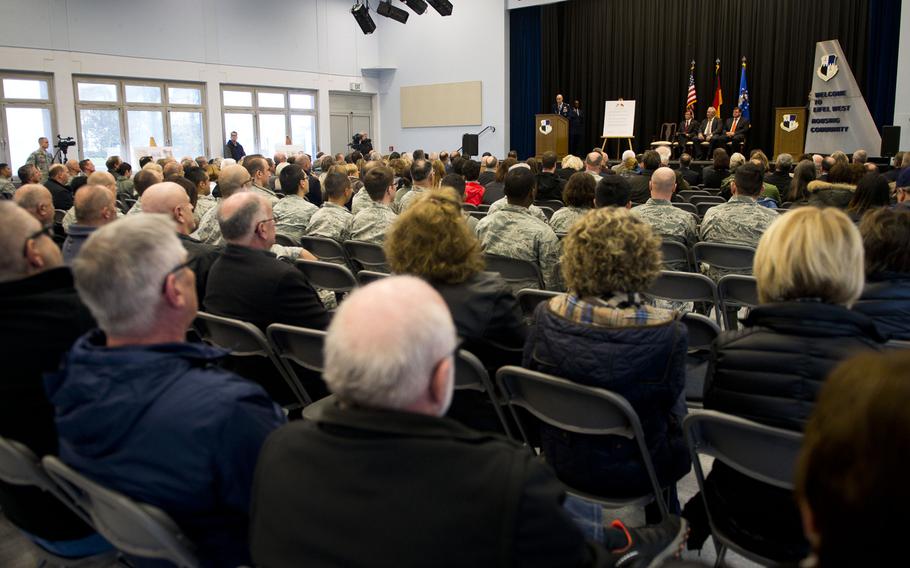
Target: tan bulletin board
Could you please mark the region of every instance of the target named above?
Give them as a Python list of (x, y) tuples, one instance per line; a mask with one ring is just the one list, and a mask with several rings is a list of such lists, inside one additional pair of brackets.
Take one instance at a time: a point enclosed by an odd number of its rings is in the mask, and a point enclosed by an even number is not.
[(402, 128), (478, 125), (482, 124), (482, 81), (470, 81), (466, 82), (411, 86), (400, 87), (400, 107), (401, 124)]

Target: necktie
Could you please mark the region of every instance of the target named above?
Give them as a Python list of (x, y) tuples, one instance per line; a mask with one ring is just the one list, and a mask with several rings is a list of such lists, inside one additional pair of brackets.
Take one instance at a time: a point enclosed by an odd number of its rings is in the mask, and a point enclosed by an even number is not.
[(731, 131), (735, 133), (738, 120), (738, 118), (735, 118), (732, 124), (732, 128)]
[(711, 126), (713, 122), (713, 119), (709, 119), (706, 126), (705, 133), (707, 135), (711, 133)]

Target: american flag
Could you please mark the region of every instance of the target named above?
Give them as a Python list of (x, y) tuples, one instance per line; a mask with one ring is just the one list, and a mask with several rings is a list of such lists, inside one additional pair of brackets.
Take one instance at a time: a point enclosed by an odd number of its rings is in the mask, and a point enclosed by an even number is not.
[(693, 60), (690, 69), (690, 75), (689, 79), (687, 96), (686, 101), (686, 109), (693, 107), (697, 102), (697, 98), (695, 86), (694, 69), (695, 63)]

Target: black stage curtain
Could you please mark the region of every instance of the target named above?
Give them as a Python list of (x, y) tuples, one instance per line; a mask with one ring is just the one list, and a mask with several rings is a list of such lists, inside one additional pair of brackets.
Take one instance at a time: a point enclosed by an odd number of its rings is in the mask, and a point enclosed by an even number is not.
[(724, 99), (721, 114), (729, 118), (738, 98), (741, 57), (746, 56), (752, 120), (749, 149), (762, 148), (769, 154), (773, 149), (774, 108), (781, 106), (799, 106), (807, 103), (815, 66), (815, 42), (838, 38), (860, 87), (865, 85), (869, 0), (673, 0), (575, 0), (543, 7), (541, 14), (541, 109), (549, 109), (556, 94), (561, 92), (568, 102), (578, 98), (588, 113), (585, 136), (592, 147), (601, 143), (605, 100), (622, 98), (636, 101), (635, 149), (646, 150), (663, 122), (679, 122), (683, 115), (691, 59), (696, 61), (697, 118), (702, 119), (713, 100), (715, 59), (721, 59), (721, 83)]

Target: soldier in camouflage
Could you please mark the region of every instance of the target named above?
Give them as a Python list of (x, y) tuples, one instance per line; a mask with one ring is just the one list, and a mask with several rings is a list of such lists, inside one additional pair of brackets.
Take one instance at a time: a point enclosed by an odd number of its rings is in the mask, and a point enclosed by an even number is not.
[(41, 137), (39, 140), (39, 148), (30, 154), (25, 163), (35, 166), (41, 174), (41, 183), (44, 183), (48, 178), (48, 172), (53, 156), (48, 152), (49, 142), (46, 137)]
[(0, 163), (0, 199), (12, 199), (16, 189), (11, 179), (12, 177), (12, 171), (10, 166), (6, 163)]
[(304, 235), (311, 218), (319, 208), (305, 199), (309, 191), (309, 177), (301, 167), (295, 164), (290, 164), (283, 168), (280, 175), (281, 186), (286, 196), (273, 206), (273, 213), (276, 220), (276, 233), (284, 235), (299, 243), (300, 239)]
[[(508, 203), (489, 214), (478, 223), (476, 232), (485, 253), (530, 261), (539, 265), (543, 274), (545, 286), (549, 289), (556, 290), (561, 288), (557, 269), (560, 253), (559, 239), (548, 224), (534, 215), (529, 209), (536, 195), (536, 178), (530, 170), (525, 168), (518, 168), (508, 172), (505, 178), (505, 192)], [(532, 283), (518, 283), (512, 284), (513, 288), (529, 287)]]
[(363, 209), (354, 215), (348, 230), (350, 240), (369, 242), (381, 245), (384, 241), (386, 232), (397, 216), (390, 206), (395, 197), (394, 172), (388, 167), (380, 165), (370, 169), (365, 175), (363, 181), (364, 187), (361, 191), (366, 191), (372, 199), (369, 207)]
[(410, 169), (412, 184), (411, 188), (400, 201), (399, 208), (399, 212), (404, 212), (414, 201), (418, 197), (435, 187), (435, 176), (432, 167), (432, 163), (428, 160), (422, 159), (413, 161)]
[(634, 207), (632, 211), (637, 214), (652, 227), (653, 231), (664, 239), (676, 241), (690, 247), (698, 240), (698, 234), (696, 218), (690, 213), (675, 207), (671, 204), (671, 199), (676, 187), (676, 175), (670, 168), (661, 167), (651, 176), (650, 185), (650, 197), (645, 204)]
[(762, 181), (761, 168), (751, 163), (746, 163), (738, 168), (731, 189), (733, 195), (728, 202), (708, 209), (704, 216), (701, 227), (701, 241), (717, 242), (755, 247), (765, 231), (779, 216), (776, 211), (758, 205), (756, 201), (762, 190)]
[(261, 195), (266, 196), (273, 208), (277, 203), (279, 198), (275, 192), (269, 188), (268, 184), (271, 174), (268, 163), (265, 158), (258, 156), (244, 158), (243, 165), (247, 170), (251, 177), (252, 183), (251, 190)]
[[(488, 216), (500, 210), (509, 204), (506, 196), (491, 204), (487, 212), (487, 216)], [(532, 215), (532, 216), (548, 224), (548, 220), (544, 212), (538, 206), (531, 204), (527, 208)]]
[[(253, 179), (245, 167), (237, 165), (226, 167), (219, 172), (218, 185), (222, 200), (240, 191), (249, 190)], [(217, 217), (218, 207), (211, 207), (208, 212), (203, 215), (196, 230), (191, 236), (197, 240), (206, 243), (216, 245), (223, 243), (221, 232)]]
[(348, 239), (348, 227), (353, 216), (344, 205), (352, 198), (352, 190), (350, 180), (346, 175), (337, 172), (326, 174), (322, 186), (325, 190), (326, 200), (319, 209), (312, 216), (306, 230), (306, 235), (322, 237), (334, 239), (340, 243)]
[(548, 222), (556, 233), (567, 233), (570, 226), (578, 219), (591, 210), (594, 206), (594, 200), (596, 184), (594, 177), (584, 172), (577, 172), (571, 176), (563, 189), (562, 197), (566, 205), (556, 211)]

